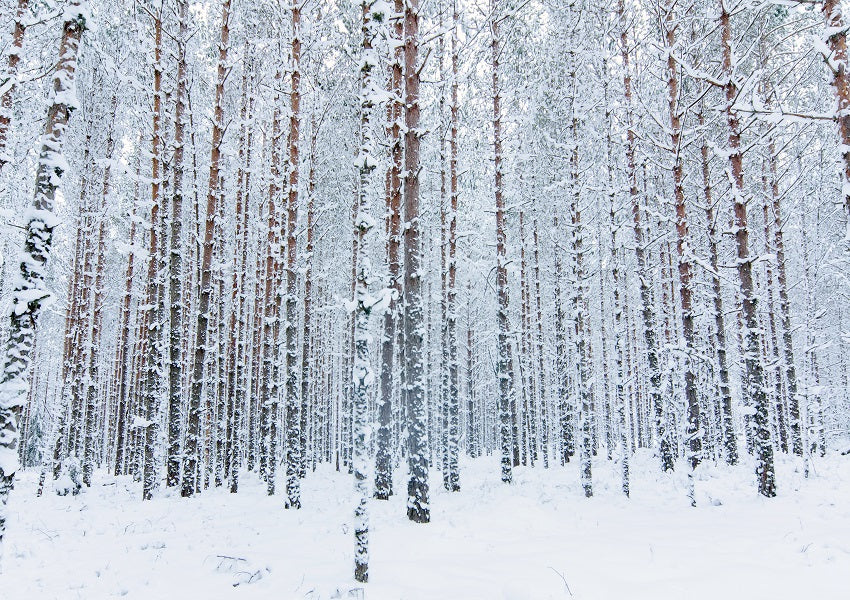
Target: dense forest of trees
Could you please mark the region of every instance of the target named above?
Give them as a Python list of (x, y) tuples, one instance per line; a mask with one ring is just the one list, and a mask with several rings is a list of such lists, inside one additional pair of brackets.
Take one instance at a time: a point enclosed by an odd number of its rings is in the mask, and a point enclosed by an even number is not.
[[(356, 1), (0, 0), (0, 284), (5, 348), (0, 396), (0, 542), (4, 533), (6, 504), (18, 467), (40, 470), (42, 488), (76, 493), (99, 470), (136, 479), (142, 500), (169, 486), (186, 498), (218, 485), (238, 493), (241, 477), (260, 478), (286, 509), (301, 508), (300, 482), (322, 462), (352, 473), (358, 489), (356, 578), (367, 580), (368, 499), (406, 493), (408, 519), (428, 523), (432, 468), (451, 492), (464, 487), (460, 456), (499, 455), (502, 481), (510, 484), (514, 467), (553, 468), (577, 460), (585, 496), (593, 496), (593, 463), (616, 460), (629, 495), (629, 458), (641, 448), (656, 452), (659, 471), (694, 471), (703, 461), (754, 464), (754, 491), (776, 496), (775, 456), (794, 455), (804, 469), (850, 429), (847, 293), (850, 244), (850, 90), (845, 19), (840, 0), (620, 0), (612, 4), (575, 0), (360, 0)], [(393, 489), (393, 472), (407, 472), (407, 489)]]

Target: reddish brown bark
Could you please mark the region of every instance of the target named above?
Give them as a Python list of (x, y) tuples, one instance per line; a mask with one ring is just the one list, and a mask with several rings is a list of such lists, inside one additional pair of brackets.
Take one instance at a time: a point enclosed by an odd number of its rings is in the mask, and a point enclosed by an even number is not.
[(2, 82), (7, 87), (0, 98), (0, 174), (3, 168), (11, 159), (7, 152), (9, 128), (12, 120), (12, 105), (17, 84), (18, 69), (21, 57), (26, 26), (24, 18), (29, 6), (29, 0), (18, 0), (10, 49), (8, 56), (8, 62), (5, 75), (7, 79)]

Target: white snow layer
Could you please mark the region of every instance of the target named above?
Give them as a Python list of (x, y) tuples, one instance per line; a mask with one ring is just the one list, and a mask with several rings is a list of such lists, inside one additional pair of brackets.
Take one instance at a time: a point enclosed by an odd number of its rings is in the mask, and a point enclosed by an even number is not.
[[(696, 475), (697, 508), (690, 508), (683, 475), (658, 475), (655, 459), (645, 452), (633, 458), (632, 499), (621, 497), (616, 465), (600, 459), (594, 463), (594, 498), (584, 499), (575, 462), (565, 468), (515, 468), (513, 485), (502, 485), (496, 457), (461, 462), (461, 493), (445, 493), (437, 472), (432, 473), (432, 522), (424, 526), (407, 522), (402, 474), (396, 478), (395, 495), (389, 502), (370, 501), (370, 579), (363, 597), (373, 600), (704, 599), (850, 599), (850, 457), (832, 456), (814, 462), (815, 474), (804, 480), (801, 464), (781, 456), (777, 468), (779, 496), (769, 500), (756, 495), (751, 463), (732, 468), (704, 464)], [(283, 510), (283, 496), (269, 497), (253, 475), (245, 475), (238, 495), (216, 488), (189, 500), (169, 491), (142, 503), (138, 483), (97, 472), (92, 488), (77, 497), (35, 496), (37, 473), (24, 471), (12, 497), (0, 597), (7, 599), (96, 599), (118, 597), (149, 600), (180, 598), (229, 599), (319, 599), (361, 597), (353, 580), (352, 512), (356, 502), (349, 477), (322, 466), (304, 480), (301, 511)]]

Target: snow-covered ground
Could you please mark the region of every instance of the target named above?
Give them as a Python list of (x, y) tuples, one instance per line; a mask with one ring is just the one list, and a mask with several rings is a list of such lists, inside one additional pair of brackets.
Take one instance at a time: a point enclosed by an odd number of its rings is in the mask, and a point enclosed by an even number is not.
[[(779, 497), (769, 500), (756, 496), (750, 464), (734, 468), (704, 464), (696, 481), (698, 507), (690, 508), (683, 476), (660, 476), (651, 457), (642, 453), (633, 460), (632, 499), (621, 497), (615, 466), (599, 459), (595, 464), (595, 497), (584, 499), (575, 466), (516, 470), (512, 486), (501, 485), (496, 458), (462, 462), (460, 494), (446, 494), (436, 471), (432, 478), (432, 523), (420, 526), (406, 521), (402, 494), (387, 502), (371, 502), (371, 566), (364, 597), (371, 600), (500, 600), (574, 599), (850, 600), (850, 457), (832, 456), (815, 462), (816, 475), (804, 480), (801, 466), (782, 457), (778, 466)], [(284, 511), (282, 496), (268, 497), (255, 479), (246, 475), (239, 495), (212, 489), (193, 499), (162, 495), (151, 502), (141, 502), (139, 486), (124, 477), (117, 482), (101, 474), (92, 488), (79, 497), (35, 496), (36, 473), (24, 473), (13, 495), (0, 594), (3, 600), (134, 598), (147, 600), (286, 599), (319, 599), (359, 597), (352, 592), (353, 536), (349, 525), (354, 504), (352, 479), (323, 466), (303, 483), (303, 510)], [(396, 490), (406, 489), (398, 479)]]

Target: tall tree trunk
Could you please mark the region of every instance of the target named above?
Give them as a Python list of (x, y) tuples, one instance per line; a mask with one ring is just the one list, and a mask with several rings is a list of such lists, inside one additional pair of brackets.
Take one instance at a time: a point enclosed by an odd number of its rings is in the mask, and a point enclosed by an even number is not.
[(764, 375), (760, 355), (760, 337), (756, 306), (756, 300), (752, 277), (752, 260), (749, 255), (748, 242), (748, 229), (743, 166), (740, 137), (741, 127), (738, 115), (733, 106), (738, 90), (733, 74), (732, 39), (730, 17), (725, 2), (720, 1), (720, 21), (723, 52), (723, 71), (726, 102), (725, 110), (728, 128), (728, 145), (729, 171), (734, 202), (735, 232), (737, 251), (737, 270), (741, 294), (744, 331), (744, 352), (745, 372), (744, 383), (755, 410), (755, 444), (759, 493), (767, 497), (776, 496), (773, 449), (770, 436), (767, 399), (764, 387)]
[[(315, 216), (314, 199), (316, 178), (315, 165), (317, 158), (318, 125), (314, 114), (311, 114), (311, 136), (309, 166), (307, 186), (307, 203), (305, 233), (306, 233), (304, 279), (303, 322), (302, 333), (303, 337), (301, 350), (300, 421), (300, 467), (299, 478), (306, 477), (308, 430), (316, 417), (315, 406), (310, 399), (310, 386), (314, 379), (313, 336), (314, 326), (312, 278), (314, 266), (314, 256)], [(311, 457), (315, 460), (315, 446)]]
[(790, 304), (788, 289), (784, 240), (784, 226), (781, 208), (781, 197), (779, 189), (779, 182), (776, 170), (777, 155), (773, 138), (771, 137), (769, 147), (772, 204), (773, 216), (774, 250), (776, 257), (777, 277), (782, 335), (784, 373), (787, 390), (792, 450), (795, 455), (802, 456), (803, 450), (798, 386), (794, 355)]
[(188, 430), (186, 437), (181, 496), (186, 497), (193, 495), (197, 489), (197, 477), (199, 453), (198, 440), (200, 432), (200, 422), (208, 330), (208, 325), (212, 287), (212, 258), (214, 247), (215, 222), (221, 193), (220, 174), (221, 143), (224, 131), (223, 114), (224, 84), (228, 68), (227, 61), (229, 36), (230, 0), (223, 0), (217, 71), (210, 169), (202, 255), (195, 342), (189, 400)]
[(404, 0), (394, 0), (395, 19), (391, 34), (396, 44), (390, 68), (390, 90), (392, 97), (388, 109), (389, 120), (388, 128), (391, 162), (387, 176), (386, 202), (387, 206), (387, 252), (388, 274), (387, 286), (391, 291), (390, 305), (383, 315), (383, 334), (381, 344), (379, 419), (377, 435), (375, 493), (376, 499), (388, 499), (392, 492), (392, 419), (393, 371), (397, 337), (397, 325), (399, 320), (398, 299), (401, 295), (400, 261), (401, 221), (401, 196), (402, 192), (400, 175), (403, 167), (403, 150), (401, 134), (402, 122), (402, 72), (404, 24), (401, 17), (404, 10)]
[(695, 352), (694, 345), (694, 327), (692, 289), (692, 252), (685, 199), (684, 178), (682, 160), (682, 128), (679, 101), (679, 89), (678, 66), (673, 54), (676, 41), (675, 2), (668, 2), (664, 9), (666, 13), (663, 28), (665, 45), (667, 50), (668, 102), (672, 155), (672, 171), (674, 188), (676, 243), (678, 257), (679, 295), (681, 307), (682, 331), (685, 347), (685, 402), (687, 413), (686, 435), (688, 446), (688, 460), (692, 469), (696, 468), (701, 460), (702, 444), (700, 424), (700, 410), (696, 388), (696, 375), (694, 371)]
[(135, 270), (135, 254), (137, 207), (139, 201), (140, 157), (140, 151), (137, 155), (136, 178), (134, 184), (133, 204), (130, 216), (129, 249), (125, 274), (125, 288), (121, 303), (119, 334), (116, 352), (117, 412), (115, 461), (113, 473), (115, 476), (126, 474), (127, 457), (125, 452), (127, 439), (127, 422), (131, 400), (132, 334), (134, 327), (132, 306), (134, 291), (133, 286)]
[(658, 355), (658, 344), (656, 334), (656, 318), (647, 266), (640, 200), (637, 179), (636, 158), (635, 154), (637, 141), (634, 124), (630, 54), (628, 38), (628, 22), (626, 16), (624, 0), (618, 0), (618, 14), (620, 22), (620, 42), (623, 65), (627, 131), (626, 142), (626, 160), (635, 239), (635, 251), (642, 309), (642, 325), (647, 364), (649, 372), (649, 389), (650, 403), (654, 418), (654, 425), (659, 441), (661, 468), (664, 472), (673, 471), (673, 459), (669, 438), (664, 419), (664, 405), (661, 393), (661, 374)]
[(378, 56), (371, 46), (382, 24), (389, 15), (375, 11), (376, 0), (362, 0), (362, 51), (360, 63), (360, 94), (359, 103), (360, 117), (359, 150), (355, 165), (359, 172), (357, 216), (355, 220), (355, 235), (358, 239), (357, 276), (354, 299), (356, 308), (354, 336), (355, 354), (353, 362), (352, 380), (354, 384), (353, 407), (353, 468), (358, 501), (354, 515), (355, 549), (355, 581), (368, 582), (368, 501), (370, 495), (368, 489), (368, 432), (370, 427), (367, 416), (370, 385), (374, 379), (371, 363), (370, 348), (369, 318), (376, 301), (369, 295), (368, 286), (371, 270), (368, 243), (369, 233), (375, 222), (370, 213), (374, 186), (373, 176), (377, 163), (372, 155), (374, 143), (372, 139), (371, 122), (376, 108), (376, 93), (380, 90), (373, 72), (378, 66)]
[(623, 315), (623, 301), (621, 297), (620, 250), (617, 237), (618, 226), (617, 219), (617, 190), (615, 180), (615, 169), (612, 110), (608, 101), (607, 67), (604, 69), (605, 80), (604, 86), (606, 105), (606, 131), (608, 218), (612, 285), (612, 296), (614, 315), (614, 329), (613, 333), (615, 366), (613, 386), (614, 394), (612, 412), (616, 410), (620, 436), (621, 490), (627, 498), (630, 494), (630, 455), (629, 440), (626, 417), (626, 403), (624, 381), (624, 338), (627, 334), (624, 328)]
[(251, 136), (253, 113), (253, 99), (248, 88), (252, 83), (250, 74), (252, 57), (247, 37), (243, 49), (244, 62), (243, 66), (237, 184), (234, 220), (236, 224), (236, 246), (234, 254), (231, 287), (232, 304), (229, 324), (228, 365), (228, 393), (229, 415), (228, 426), (230, 477), (230, 490), (232, 494), (238, 491), (243, 439), (242, 428), (242, 418), (246, 395), (246, 364), (250, 359), (246, 348), (247, 322), (247, 286), (250, 198), (251, 150)]
[[(568, 360), (566, 319), (561, 284), (563, 277), (562, 259), (563, 249), (556, 234), (554, 253), (554, 269), (555, 273), (554, 290), (554, 295), (556, 358), (557, 396), (560, 436), (559, 442), (560, 452), (560, 462), (562, 466), (569, 462), (574, 453), (574, 442), (572, 401), (569, 393), (570, 383)], [(556, 211), (553, 221), (553, 231), (560, 231), (558, 215)]]
[[(788, 453), (788, 428), (785, 416), (785, 409), (787, 402), (784, 385), (784, 376), (777, 333), (776, 316), (774, 297), (774, 288), (773, 257), (764, 261), (765, 271), (765, 280), (764, 293), (766, 293), (769, 336), (763, 338), (764, 353), (765, 361), (773, 366), (773, 386), (766, 385), (766, 391), (772, 387), (775, 392), (767, 396), (775, 408), (774, 413), (776, 421), (775, 431), (778, 436), (780, 451)], [(772, 250), (770, 233), (772, 221), (769, 215), (771, 201), (769, 197), (768, 167), (763, 163), (763, 180), (762, 209), (764, 232), (765, 255), (770, 256)]]
[[(712, 287), (711, 292), (714, 315), (713, 345), (715, 349), (719, 382), (721, 421), (724, 453), (727, 464), (734, 465), (738, 463), (738, 451), (732, 412), (732, 404), (726, 348), (725, 320), (719, 270), (718, 247), (718, 239), (709, 165), (709, 152), (707, 140), (704, 136), (700, 148), (703, 188), (709, 250), (709, 266), (711, 270)], [(704, 125), (702, 108), (698, 114), (698, 125), (702, 129)]]
[(538, 221), (536, 215), (533, 224), (533, 248), (535, 297), (537, 366), (539, 383), (538, 388), (538, 396), (540, 400), (541, 414), (541, 444), (544, 468), (549, 468), (549, 421), (548, 417), (549, 401), (546, 392), (547, 387), (544, 350), (543, 318), (540, 269)]
[(185, 116), (187, 91), (186, 56), (186, 43), (188, 32), (188, 0), (179, 0), (177, 7), (178, 17), (176, 95), (174, 119), (173, 184), (171, 201), (169, 269), (169, 312), (168, 361), (168, 440), (166, 486), (171, 487), (177, 486), (180, 480), (181, 457), (180, 452), (180, 437), (183, 389), (182, 384), (182, 339), (185, 335), (182, 322), (184, 308), (182, 295), (183, 277), (182, 259), (183, 255), (182, 238)]
[(419, 0), (407, 0), (404, 9), (404, 60), (405, 100), (404, 105), (405, 129), (404, 134), (405, 154), (404, 216), (407, 226), (404, 232), (404, 354), (409, 446), (409, 472), (407, 514), (410, 520), (419, 523), (430, 522), (430, 509), (428, 497), (428, 433), (427, 429), (423, 365), (424, 335), (423, 303), (421, 286), (422, 260), (419, 182), (420, 162), (420, 66), (418, 62), (419, 38)]
[(458, 64), (458, 34), (459, 20), (457, 0), (452, 1), (451, 66), (450, 135), (449, 143), (450, 147), (449, 167), (450, 183), (450, 206), (448, 232), (448, 262), (446, 342), (448, 346), (448, 462), (448, 489), (453, 492), (460, 491), (458, 458), (459, 452), (459, 380), (457, 326), (457, 293), (456, 289), (457, 271), (456, 255), (457, 249), (458, 175)]
[(20, 275), (13, 291), (10, 318), (9, 338), (5, 346), (2, 375), (0, 382), (0, 556), (6, 525), (6, 505), (14, 484), (14, 476), (18, 467), (19, 421), (26, 398), (37, 323), (43, 304), (49, 293), (45, 285), (46, 267), (57, 221), (53, 213), (56, 194), (65, 165), (62, 150), (73, 97), (77, 55), (81, 37), (86, 28), (88, 9), (86, 0), (72, 0), (63, 13), (64, 20), (60, 45), (53, 83), (53, 95), (48, 111), (36, 175), (35, 193), (26, 228), (26, 236), (20, 261)]
[(143, 500), (150, 500), (159, 483), (154, 448), (159, 436), (160, 390), (160, 370), (162, 358), (162, 320), (164, 316), (163, 293), (160, 244), (164, 245), (164, 218), (160, 215), (161, 203), (162, 134), (161, 130), (162, 122), (161, 112), (162, 106), (162, 4), (154, 17), (153, 105), (152, 122), (151, 183), (151, 203), (146, 300), (147, 310), (143, 318), (144, 328), (143, 344), (147, 350), (144, 354), (144, 378), (143, 391), (140, 399), (146, 421), (144, 431), (143, 456)]
[(826, 41), (831, 52), (829, 57), (825, 57), (826, 63), (832, 74), (832, 84), (836, 98), (836, 114), (843, 166), (842, 177), (842, 200), (846, 223), (845, 244), (850, 245), (850, 73), (848, 73), (847, 26), (843, 13), (841, 0), (823, 0), (822, 9), (825, 21), (827, 37)]
[[(9, 131), (13, 117), (12, 108), (14, 97), (18, 82), (18, 72), (23, 46), (24, 37), (27, 25), (25, 17), (29, 7), (29, 0), (18, 0), (17, 5), (11, 42), (6, 71), (0, 79), (0, 87), (3, 91), (0, 97), (0, 175), (7, 163), (11, 161), (11, 155), (7, 153)], [(2, 276), (0, 276), (0, 283), (2, 283)]]
[(499, 76), (500, 46), (501, 42), (499, 30), (498, 0), (490, 0), (491, 61), (494, 146), (494, 185), (496, 220), (496, 289), (498, 305), (497, 314), (498, 331), (497, 336), (497, 362), (496, 373), (499, 390), (499, 403), (501, 450), (501, 478), (504, 483), (512, 483), (512, 447), (515, 442), (512, 429), (512, 406), (515, 406), (515, 396), (508, 316), (508, 307), (509, 303), (507, 274), (505, 206), (503, 191), (501, 113), (501, 98)]
[(300, 136), (300, 68), (301, 42), (300, 38), (301, 12), (299, 3), (295, 1), (292, 5), (291, 21), (292, 27), (291, 54), (290, 126), (289, 137), (289, 182), (287, 206), (286, 259), (287, 264), (286, 277), (286, 429), (287, 497), (284, 507), (297, 509), (301, 507), (300, 492), (300, 473), (302, 469), (300, 412), (302, 400), (299, 396), (297, 364), (297, 327), (298, 321), (296, 256), (297, 244), (296, 232), (297, 220)]

